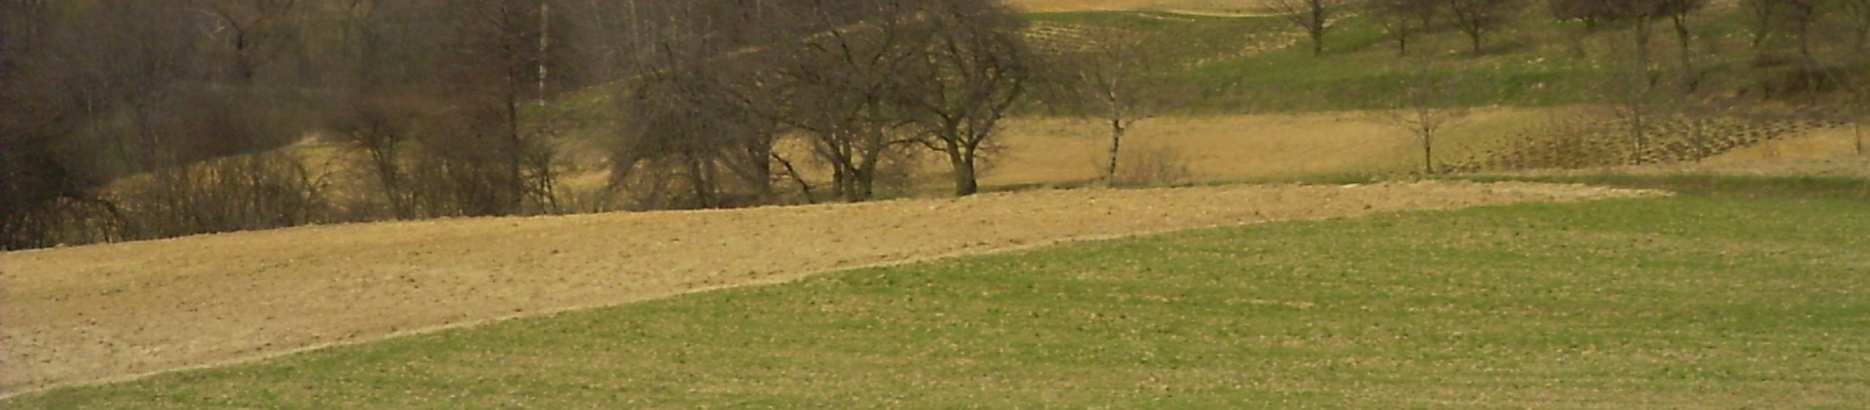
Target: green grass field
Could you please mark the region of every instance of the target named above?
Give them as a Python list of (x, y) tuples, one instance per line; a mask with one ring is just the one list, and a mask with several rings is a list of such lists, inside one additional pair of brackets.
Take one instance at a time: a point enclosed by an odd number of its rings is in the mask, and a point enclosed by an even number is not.
[(851, 271), (784, 285), (731, 290), (326, 350), (236, 367), (175, 373), (129, 383), (55, 390), (0, 403), (5, 408), (231, 407), (378, 408), (533, 407), (1272, 407), (1854, 407), (1870, 401), (1870, 230), (1870, 185), (1862, 181), (1603, 177), (1598, 182), (1684, 189), (1676, 198), (1516, 206), (1206, 230), (890, 268)]

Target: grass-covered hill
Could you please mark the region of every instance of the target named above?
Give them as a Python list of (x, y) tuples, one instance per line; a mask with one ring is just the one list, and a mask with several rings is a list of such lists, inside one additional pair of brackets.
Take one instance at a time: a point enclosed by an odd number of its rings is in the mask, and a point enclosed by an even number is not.
[[(1428, 71), (1432, 77), (1451, 78), (1460, 85), (1451, 92), (1452, 103), (1474, 106), (1502, 105), (1532, 107), (1602, 102), (1613, 97), (1628, 76), (1634, 41), (1630, 25), (1602, 24), (1592, 27), (1577, 21), (1559, 21), (1540, 5), (1526, 8), (1499, 32), (1489, 35), (1480, 54), (1473, 54), (1466, 36), (1443, 23), (1410, 40), (1410, 52), (1401, 54), (1379, 20), (1366, 11), (1349, 9), (1335, 19), (1325, 39), (1325, 55), (1313, 55), (1305, 34), (1281, 15), (1192, 13), (1166, 8), (1162, 11), (1054, 11), (1028, 14), (1038, 32), (1055, 34), (1040, 36), (1041, 41), (1077, 41), (1069, 32), (1113, 29), (1148, 34), (1149, 49), (1168, 59), (1180, 81), (1203, 90), (1201, 100), (1191, 108), (1201, 112), (1247, 112), (1379, 109)], [(1784, 70), (1755, 64), (1786, 52), (1754, 48), (1743, 10), (1717, 5), (1693, 15), (1687, 23), (1692, 36), (1690, 54), (1702, 81), (1696, 93), (1683, 93), (1682, 99), (1712, 99), (1754, 97), (1786, 79)], [(1659, 70), (1672, 77), (1681, 53), (1672, 28), (1657, 22), (1652, 39), (1652, 53)], [(1842, 47), (1819, 49), (1820, 65), (1841, 65), (1856, 58)]]

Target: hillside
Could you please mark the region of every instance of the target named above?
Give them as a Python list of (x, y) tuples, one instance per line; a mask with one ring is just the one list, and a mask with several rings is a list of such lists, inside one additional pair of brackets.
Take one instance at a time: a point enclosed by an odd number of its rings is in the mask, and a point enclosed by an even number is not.
[(0, 315), (6, 326), (0, 329), (0, 394), (268, 357), (333, 344), (349, 344), (509, 318), (632, 302), (706, 290), (789, 281), (829, 270), (1174, 230), (1284, 220), (1334, 218), (1421, 209), (1443, 209), (1539, 201), (1562, 202), (1657, 195), (1649, 191), (1611, 190), (1570, 185), (1435, 183), (1354, 186), (1241, 186), (1152, 190), (1085, 190), (1024, 192), (951, 200), (924, 200), (700, 212), (622, 213), (542, 218), (494, 218), (311, 227), (72, 248), (0, 253)]
[[(1221, 228), (822, 275), (794, 283), (723, 290), (619, 306), (532, 317), (98, 386), (74, 387), (0, 400), (7, 408), (236, 407), (690, 407), (735, 406), (819, 408), (997, 406), (1464, 408), (1535, 407), (1852, 407), (1870, 398), (1865, 268), (1866, 186), (1863, 180), (1599, 176), (1580, 180), (1678, 190), (1677, 197), (1508, 206)], [(483, 289), (512, 289), (473, 301), (506, 305), (506, 298), (577, 276), (550, 269), (589, 256), (582, 247), (554, 257), (536, 253), (562, 244), (552, 233), (580, 233), (580, 244), (597, 240), (573, 228), (486, 240), (464, 239), (427, 243), (450, 266), (508, 263), (494, 272), (462, 270), (464, 280), (535, 264), (542, 268), (491, 283)], [(363, 310), (383, 301), (346, 289), (412, 291), (400, 277), (385, 277), (368, 287), (302, 286), (298, 290)], [(517, 232), (558, 221), (495, 220), (383, 227), (417, 236), (484, 228)], [(376, 254), (394, 252), (379, 246), (350, 260), (315, 258), (253, 276), (334, 265), (363, 267), (327, 273), (350, 278), (369, 277)], [(153, 243), (142, 246), (217, 249), (239, 242), (261, 246), (298, 231)], [(1306, 206), (1316, 189), (1287, 198), (1265, 189), (1242, 190), (1239, 203)], [(722, 267), (750, 263), (713, 243), (682, 236), (682, 246), (707, 251)], [(114, 247), (1, 256), (56, 259), (121, 251)], [(372, 315), (359, 322), (323, 321), (317, 331), (395, 319)], [(868, 209), (812, 208), (793, 212), (851, 215), (850, 222)], [(1150, 203), (1199, 191), (1139, 191)], [(906, 202), (863, 206), (918, 211), (939, 203)], [(1082, 207), (1084, 192), (1060, 192), (1058, 206)], [(457, 257), (449, 250), (494, 243), (488, 253)], [(416, 272), (423, 289), (456, 285)], [(599, 278), (639, 264), (594, 266)], [(808, 255), (760, 253), (780, 265)], [(1331, 203), (1356, 209), (1355, 188)], [(1052, 214), (1033, 209), (1020, 205), (1016, 220)], [(682, 230), (704, 235), (740, 221)], [(143, 287), (98, 296), (127, 299)], [(755, 216), (736, 210), (707, 217)], [(571, 293), (610, 291), (577, 285)], [(243, 284), (242, 274), (214, 278)], [(233, 310), (230, 320), (258, 320)], [(103, 321), (95, 329), (129, 329)], [(260, 304), (253, 314), (284, 308)]]

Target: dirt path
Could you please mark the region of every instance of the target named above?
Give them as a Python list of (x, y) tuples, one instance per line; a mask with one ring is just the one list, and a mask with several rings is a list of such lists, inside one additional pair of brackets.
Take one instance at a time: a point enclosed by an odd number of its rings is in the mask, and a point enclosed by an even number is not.
[(60, 385), (125, 379), (151, 373), (261, 358), (312, 348), (573, 309), (619, 304), (708, 289), (785, 281), (840, 268), (1141, 233), (1278, 220), (1337, 217), (1400, 210), (1462, 207), (1532, 201), (1569, 201), (1651, 194), (1576, 186), (1521, 184), (1418, 183), (1357, 186), (1247, 186), (1151, 190), (1087, 190), (985, 195), (971, 198), (721, 211), (590, 215), (542, 218), (475, 219), (317, 227), (0, 254), (0, 396)]

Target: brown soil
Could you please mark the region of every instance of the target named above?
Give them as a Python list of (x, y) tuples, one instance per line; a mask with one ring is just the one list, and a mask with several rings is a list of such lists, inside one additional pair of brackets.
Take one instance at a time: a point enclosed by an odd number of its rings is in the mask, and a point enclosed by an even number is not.
[(176, 369), (227, 364), (320, 347), (574, 309), (620, 304), (710, 289), (787, 281), (835, 269), (1160, 231), (1283, 220), (1341, 217), (1400, 210), (1450, 208), (1534, 201), (1568, 201), (1649, 195), (1653, 193), (1541, 184), (1400, 183), (1357, 186), (1240, 186), (1178, 189), (1044, 191), (947, 199), (739, 210), (451, 220), (315, 227), (0, 254), (0, 396), (62, 385), (126, 379)]

